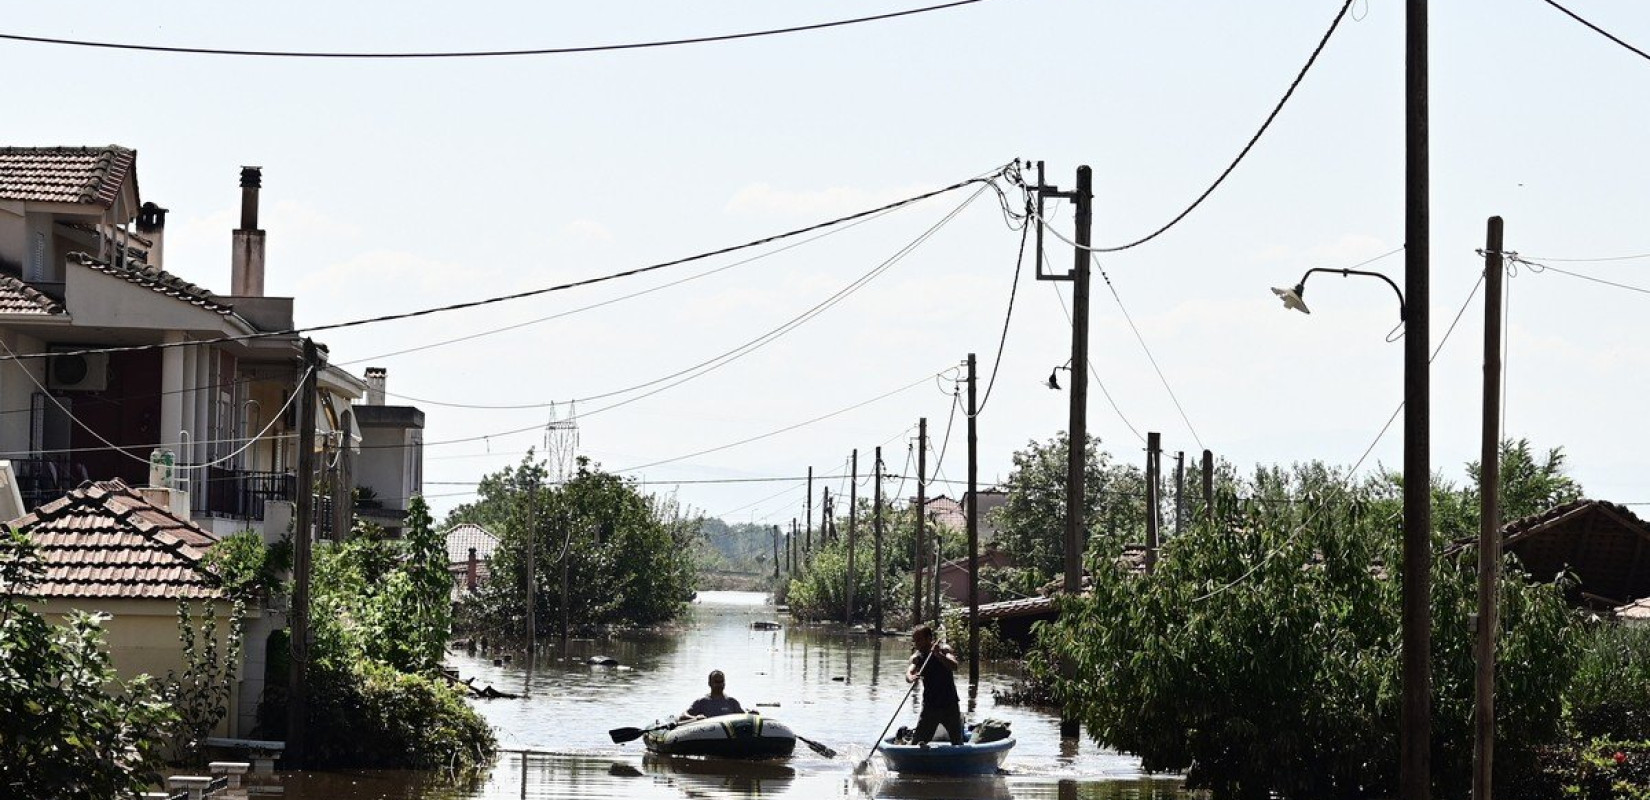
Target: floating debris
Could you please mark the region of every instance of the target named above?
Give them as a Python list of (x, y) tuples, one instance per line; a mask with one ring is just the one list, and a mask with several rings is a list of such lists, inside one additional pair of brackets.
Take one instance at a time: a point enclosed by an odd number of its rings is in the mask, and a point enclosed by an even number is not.
[(614, 657), (603, 655), (594, 655), (587, 658), (587, 663), (593, 666), (619, 666), (620, 662)]

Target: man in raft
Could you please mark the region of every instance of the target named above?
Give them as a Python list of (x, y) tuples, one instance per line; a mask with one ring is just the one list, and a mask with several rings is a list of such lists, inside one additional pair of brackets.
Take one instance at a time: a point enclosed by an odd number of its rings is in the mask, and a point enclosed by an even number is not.
[(682, 717), (689, 719), (698, 719), (717, 716), (743, 713), (744, 709), (736, 699), (723, 693), (726, 681), (722, 671), (714, 670), (709, 673), (708, 682), (710, 693), (694, 701)]
[(938, 726), (943, 725), (953, 745), (963, 745), (963, 726), (958, 696), (953, 675), (959, 661), (948, 645), (936, 644), (932, 626), (920, 624), (913, 630), (912, 641), (916, 652), (911, 656), (906, 678), (908, 684), (921, 678), (923, 683), (922, 707), (912, 740), (925, 748), (934, 735)]

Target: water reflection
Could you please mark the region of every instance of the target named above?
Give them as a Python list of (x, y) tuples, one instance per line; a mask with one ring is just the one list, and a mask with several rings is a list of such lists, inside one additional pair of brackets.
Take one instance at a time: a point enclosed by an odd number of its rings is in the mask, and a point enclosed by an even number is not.
[[(496, 653), (454, 654), (447, 661), (465, 677), (521, 697), (476, 701), (508, 751), (480, 781), (455, 787), (412, 773), (346, 773), (285, 775), (278, 786), (287, 800), (473, 800), (499, 798), (930, 798), (1028, 798), (1045, 800), (1182, 800), (1179, 782), (1143, 775), (1136, 759), (1059, 737), (1057, 718), (1040, 710), (996, 705), (992, 691), (1018, 679), (1011, 666), (982, 663), (979, 686), (968, 693), (972, 718), (994, 717), (1010, 722), (1018, 743), (999, 776), (967, 779), (919, 778), (886, 774), (879, 757), (871, 757), (868, 775), (853, 775), (885, 723), (914, 724), (916, 710), (907, 702), (896, 716), (909, 687), (903, 679), (909, 642), (849, 633), (838, 627), (795, 626), (754, 593), (705, 592), (682, 629), (549, 642), (530, 658), (518, 652), (510, 663), (493, 664)], [(784, 762), (757, 763), (647, 757), (641, 742), (611, 743), (609, 729), (643, 726), (681, 710), (704, 691), (705, 675), (720, 668), (728, 675), (728, 694), (841, 753), (829, 760), (801, 746)], [(596, 655), (612, 656), (618, 666), (591, 665)]]

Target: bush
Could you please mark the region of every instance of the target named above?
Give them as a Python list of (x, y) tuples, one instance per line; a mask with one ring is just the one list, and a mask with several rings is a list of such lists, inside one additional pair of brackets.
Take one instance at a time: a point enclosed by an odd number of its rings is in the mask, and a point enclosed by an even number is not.
[(1650, 626), (1598, 623), (1588, 626), (1582, 633), (1576, 672), (1565, 697), (1570, 723), (1575, 733), (1582, 738), (1603, 737), (1632, 740), (1650, 739)]

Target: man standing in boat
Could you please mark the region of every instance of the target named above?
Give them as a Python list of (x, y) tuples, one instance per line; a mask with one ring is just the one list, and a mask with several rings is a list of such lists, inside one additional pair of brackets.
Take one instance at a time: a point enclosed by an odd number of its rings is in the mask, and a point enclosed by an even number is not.
[(714, 670), (709, 673), (708, 682), (710, 693), (694, 701), (683, 716), (687, 718), (702, 718), (743, 713), (744, 709), (736, 699), (724, 694), (725, 676), (721, 670)]
[(926, 746), (933, 737), (938, 726), (943, 725), (953, 745), (963, 745), (963, 726), (958, 694), (955, 686), (954, 671), (960, 662), (948, 645), (935, 642), (934, 630), (927, 624), (919, 624), (912, 632), (912, 641), (916, 651), (911, 657), (906, 677), (908, 683), (921, 679), (923, 683), (922, 707), (912, 739), (920, 746)]

